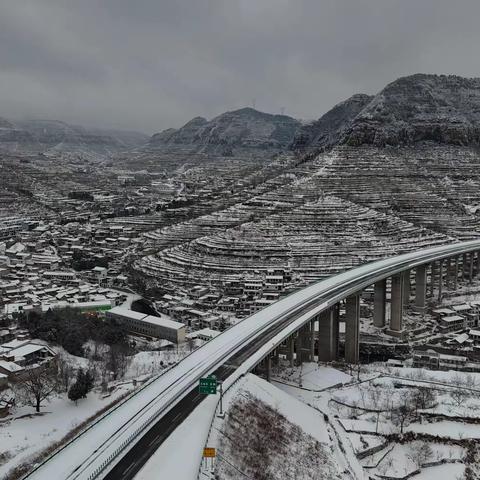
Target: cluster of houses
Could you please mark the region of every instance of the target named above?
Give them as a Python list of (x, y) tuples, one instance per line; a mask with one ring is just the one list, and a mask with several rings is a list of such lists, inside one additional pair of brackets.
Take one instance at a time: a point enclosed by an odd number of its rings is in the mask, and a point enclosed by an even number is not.
[(283, 295), (287, 294), (292, 287), (291, 280), (291, 272), (287, 269), (281, 268), (277, 269), (268, 269), (265, 275), (258, 277), (246, 276), (242, 279), (230, 279), (225, 281), (221, 288), (210, 285), (195, 285), (190, 288), (178, 288), (175, 293), (163, 295), (156, 305), (159, 310), (166, 313), (174, 319), (184, 323), (193, 330), (197, 330), (206, 328), (213, 329), (223, 329), (237, 318), (248, 316), (278, 300)]
[(0, 311), (8, 316), (21, 312), (28, 312), (33, 310), (42, 311), (52, 308), (68, 306), (85, 310), (104, 310), (121, 303), (125, 300), (125, 295), (109, 286), (110, 282), (104, 282), (107, 277), (107, 268), (96, 267), (86, 272), (77, 272), (65, 266), (64, 259), (59, 256), (58, 249), (53, 247), (41, 239), (37, 242), (17, 242), (8, 247), (4, 242), (0, 244)]
[(480, 311), (480, 301), (471, 301), (471, 302), (434, 309), (431, 311), (438, 323), (439, 328), (442, 333), (446, 333), (461, 330), (472, 329), (478, 326)]

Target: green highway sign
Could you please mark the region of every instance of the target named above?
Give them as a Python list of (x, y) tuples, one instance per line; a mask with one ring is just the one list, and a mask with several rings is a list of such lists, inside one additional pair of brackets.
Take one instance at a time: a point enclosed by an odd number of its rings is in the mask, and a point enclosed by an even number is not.
[(199, 388), (199, 393), (204, 394), (216, 394), (217, 392), (217, 379), (214, 377), (205, 377), (207, 378), (202, 378), (200, 379)]

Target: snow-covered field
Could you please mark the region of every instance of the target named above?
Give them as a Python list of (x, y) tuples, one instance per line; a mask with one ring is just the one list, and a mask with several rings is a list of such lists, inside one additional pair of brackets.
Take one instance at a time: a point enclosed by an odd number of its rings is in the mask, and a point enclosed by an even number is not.
[[(357, 463), (357, 468), (362, 470), (353, 455), (348, 458), (338, 445), (334, 432), (326, 422), (322, 414), (291, 396), (284, 393), (275, 386), (249, 373), (227, 393), (225, 401), (225, 418), (216, 417), (206, 445), (217, 448), (217, 457), (214, 469), (216, 478), (223, 480), (234, 480), (239, 478), (239, 471), (243, 472), (246, 478), (257, 478), (261, 470), (264, 479), (296, 479), (309, 480), (315, 478), (338, 478), (351, 479), (356, 478), (350, 467), (352, 461)], [(203, 470), (206, 479), (213, 473), (209, 464), (205, 464)]]
[(345, 384), (351, 382), (351, 376), (343, 372), (327, 366), (320, 366), (315, 363), (304, 363), (301, 368), (281, 368), (274, 372), (277, 380), (305, 388), (305, 389), (318, 391), (340, 384)]
[(6, 461), (0, 465), (0, 478), (17, 465), (28, 460), (37, 453), (52, 443), (61, 440), (67, 433), (121, 396), (133, 389), (132, 383), (127, 383), (116, 388), (111, 395), (105, 397), (95, 391), (90, 393), (86, 399), (79, 400), (77, 405), (68, 399), (65, 394), (60, 397), (56, 397), (43, 404), (40, 414), (35, 414), (33, 407), (26, 406), (15, 409), (13, 416), (3, 419), (0, 423), (0, 455), (4, 455)]
[(465, 471), (465, 466), (460, 463), (452, 463), (450, 464), (446, 464), (425, 468), (419, 473), (411, 477), (412, 480), (451, 480), (462, 479)]
[[(464, 416), (473, 422), (480, 417), (480, 396), (476, 391), (480, 385), (480, 375), (412, 369), (392, 369), (379, 364), (364, 367), (359, 380), (329, 366), (318, 366), (312, 363), (293, 368), (287, 367), (272, 381), (278, 388), (327, 415), (331, 426), (337, 426), (337, 434), (348, 444), (357, 455), (364, 457), (361, 461), (365, 473), (373, 478), (402, 478), (408, 475), (418, 480), (462, 478), (467, 451), (472, 442), (480, 438), (480, 424), (468, 423), (452, 418)], [(404, 420), (403, 433), (428, 435), (424, 437), (402, 439), (398, 409), (408, 395), (408, 402), (419, 388), (431, 392), (428, 408), (410, 408), (408, 417)], [(460, 389), (464, 394), (458, 399), (455, 391)], [(431, 466), (432, 462), (446, 462), (440, 465)], [(420, 418), (428, 412), (429, 418)], [(451, 420), (445, 420), (444, 416), (450, 416)]]
[(456, 439), (460, 440), (465, 439), (480, 439), (480, 424), (468, 424), (450, 421), (441, 421), (437, 422), (420, 424), (412, 423), (406, 430), (421, 433), (452, 439)]
[[(129, 359), (128, 366), (123, 379), (109, 384), (111, 394), (107, 395), (102, 394), (98, 389), (90, 393), (86, 399), (79, 400), (76, 405), (68, 399), (66, 393), (62, 394), (43, 402), (40, 414), (36, 414), (31, 406), (23, 406), (13, 409), (11, 415), (0, 421), (0, 478), (16, 466), (28, 460), (50, 445), (61, 440), (69, 432), (123, 395), (134, 389), (133, 380), (143, 381), (160, 372), (167, 366), (175, 363), (185, 356), (189, 350), (186, 344), (179, 349), (160, 351), (141, 351)], [(64, 361), (73, 367), (87, 369), (94, 364), (86, 358), (74, 356), (57, 347), (57, 351)]]

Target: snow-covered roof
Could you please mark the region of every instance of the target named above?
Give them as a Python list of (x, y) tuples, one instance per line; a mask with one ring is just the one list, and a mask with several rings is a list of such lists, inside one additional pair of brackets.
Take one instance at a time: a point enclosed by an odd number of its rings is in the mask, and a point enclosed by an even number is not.
[(25, 368), (13, 362), (9, 362), (1, 360), (0, 361), (0, 368), (2, 368), (6, 371), (13, 373), (23, 370)]
[(440, 309), (435, 309), (431, 311), (435, 314), (443, 315), (446, 315), (454, 313), (454, 311), (448, 308), (438, 308)]
[(18, 348), (32, 341), (30, 340), (21, 340), (15, 339), (1, 345), (1, 347), (5, 349), (9, 349), (9, 350)]
[(144, 313), (137, 312), (132, 310), (130, 310), (124, 307), (119, 306), (111, 309), (109, 313), (118, 315), (126, 318), (130, 318), (136, 320), (140, 320), (144, 319), (147, 315)]
[(456, 311), (457, 312), (470, 310), (472, 308), (470, 305), (466, 304), (461, 304), (463, 305), (458, 305), (452, 306), (452, 309)]
[(154, 316), (149, 316), (141, 319), (142, 322), (146, 322), (154, 325), (163, 326), (172, 329), (178, 330), (186, 326), (182, 323), (171, 320), (170, 317), (164, 316), (160, 317)]
[(8, 353), (9, 356), (14, 356), (15, 358), (24, 357), (25, 357), (39, 351), (46, 350), (51, 350), (45, 346), (32, 343), (28, 343), (28, 344), (22, 346), (18, 348), (10, 350)]
[(444, 322), (448, 322), (448, 323), (460, 321), (465, 319), (464, 318), (458, 315), (452, 315), (450, 316), (446, 316), (441, 319), (443, 323)]
[(191, 333), (187, 335), (187, 337), (192, 338), (196, 338), (200, 336), (208, 337), (210, 338), (214, 338), (219, 335), (220, 335), (221, 332), (209, 328), (205, 328)]

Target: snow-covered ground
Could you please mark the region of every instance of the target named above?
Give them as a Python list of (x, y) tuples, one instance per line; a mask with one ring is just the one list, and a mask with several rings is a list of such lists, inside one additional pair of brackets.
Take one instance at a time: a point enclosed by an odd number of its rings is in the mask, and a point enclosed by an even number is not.
[[(124, 379), (109, 384), (111, 394), (104, 395), (98, 391), (91, 392), (86, 399), (80, 399), (76, 405), (68, 399), (66, 393), (61, 394), (47, 401), (43, 402), (40, 414), (36, 414), (31, 406), (24, 406), (14, 409), (10, 416), (0, 421), (0, 478), (15, 466), (27, 461), (32, 456), (55, 442), (59, 441), (71, 430), (126, 393), (134, 389), (132, 379), (141, 382), (156, 374), (160, 373), (164, 368), (177, 362), (190, 352), (186, 344), (177, 349), (161, 351), (141, 351), (130, 358)], [(60, 347), (54, 347), (62, 360), (75, 369), (81, 368), (86, 370), (96, 364), (87, 358), (73, 356)]]
[(0, 465), (0, 478), (17, 465), (28, 460), (33, 455), (54, 442), (61, 440), (67, 433), (121, 396), (133, 389), (132, 382), (117, 387), (110, 396), (106, 396), (94, 391), (89, 394), (86, 399), (79, 400), (76, 405), (64, 395), (53, 398), (49, 401), (43, 403), (40, 414), (35, 414), (33, 407), (26, 406), (15, 409), (13, 416), (0, 421), (0, 454), (4, 454), (7, 460)]
[[(412, 474), (412, 478), (421, 480), (433, 478), (455, 478), (465, 470), (464, 460), (469, 439), (480, 439), (480, 424), (450, 420), (446, 421), (442, 416), (450, 414), (450, 418), (463, 415), (469, 418), (480, 418), (480, 401), (476, 388), (480, 383), (480, 376), (476, 374), (460, 374), (456, 372), (438, 372), (415, 369), (392, 369), (379, 364), (365, 366), (360, 376), (360, 381), (330, 367), (304, 363), (303, 367), (287, 368), (272, 380), (278, 388), (328, 415), (332, 426), (338, 425), (337, 433), (344, 441), (344, 448), (348, 444), (356, 454), (367, 455), (361, 462), (367, 475), (397, 478)], [(420, 411), (433, 415), (432, 421), (418, 421), (413, 416), (405, 422), (404, 431), (438, 436), (439, 440), (417, 440), (400, 443), (387, 439), (384, 435), (396, 435), (400, 438), (400, 424), (391, 412), (400, 404), (403, 396), (415, 391), (419, 387), (432, 389), (435, 405)], [(460, 404), (455, 399), (455, 391), (462, 388), (466, 393)], [(443, 461), (447, 464), (432, 467), (428, 466), (428, 462)], [(468, 442), (460, 445), (451, 444), (452, 440)], [(442, 415), (437, 419), (433, 418), (437, 414)]]
[[(238, 478), (239, 470), (249, 477), (255, 476), (257, 466), (255, 456), (261, 457), (267, 478), (290, 479), (331, 478), (353, 479), (358, 478), (350, 469), (351, 462), (357, 463), (357, 467), (361, 472), (361, 467), (352, 454), (348, 459), (339, 446), (333, 430), (325, 421), (323, 414), (278, 389), (277, 387), (251, 374), (248, 374), (227, 392), (225, 399), (225, 417), (215, 417), (211, 432), (205, 446), (217, 448), (217, 458), (215, 466), (215, 478), (232, 480)], [(210, 478), (213, 473), (207, 462), (201, 472), (204, 478)], [(232, 437), (232, 431), (247, 444), (240, 447)], [(245, 408), (249, 415), (238, 415), (238, 411)], [(258, 448), (263, 450), (260, 454)]]
[(318, 391), (336, 385), (349, 383), (353, 377), (343, 372), (333, 368), (315, 363), (304, 363), (301, 368), (297, 368), (283, 367), (274, 372), (276, 380), (285, 382), (293, 385), (300, 386), (306, 389)]
[(425, 423), (421, 424), (413, 423), (406, 428), (406, 430), (420, 433), (424, 433), (441, 437), (461, 440), (464, 439), (480, 439), (480, 424), (468, 424), (450, 421), (439, 421), (441, 422)]
[(451, 480), (462, 479), (464, 474), (465, 468), (464, 464), (458, 463), (453, 463), (449, 464), (446, 464), (425, 468), (419, 473), (411, 477), (411, 480)]

